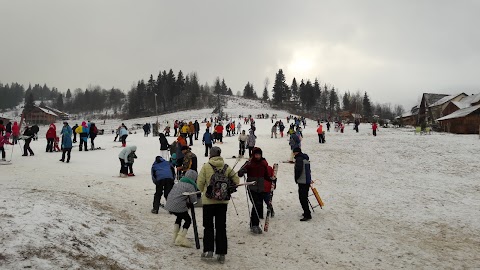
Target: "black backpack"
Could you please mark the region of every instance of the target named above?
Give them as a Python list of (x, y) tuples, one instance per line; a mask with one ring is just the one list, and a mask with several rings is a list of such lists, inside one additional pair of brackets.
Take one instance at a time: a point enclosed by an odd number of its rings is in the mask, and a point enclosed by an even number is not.
[(226, 163), (220, 171), (216, 167), (209, 163), (212, 168), (213, 168), (214, 172), (210, 179), (210, 182), (205, 193), (205, 196), (210, 199), (223, 201), (226, 200), (230, 200), (231, 196), (231, 189), (233, 185), (232, 181), (228, 175), (226, 175), (228, 166)]

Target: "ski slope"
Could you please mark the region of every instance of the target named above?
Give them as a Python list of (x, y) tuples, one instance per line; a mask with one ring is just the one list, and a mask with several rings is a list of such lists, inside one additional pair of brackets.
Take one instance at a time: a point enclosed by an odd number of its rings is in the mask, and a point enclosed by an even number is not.
[[(411, 129), (380, 129), (374, 138), (368, 125), (360, 124), (360, 133), (355, 133), (352, 126), (346, 126), (344, 134), (329, 132), (323, 145), (318, 144), (315, 122), (308, 120), (301, 147), (310, 157), (316, 186), (325, 204), (324, 210), (316, 208), (312, 221), (299, 222), (302, 213), (293, 176), (293, 165), (280, 163), (278, 177), (278, 188), (273, 199), (276, 215), (270, 222), (269, 232), (256, 236), (249, 232), (247, 202), (244, 189), (240, 187), (233, 199), (238, 215), (230, 202), (227, 216), (227, 232), (229, 239), (229, 252), (224, 266), (200, 261), (200, 250), (177, 247), (170, 243), (172, 227), (175, 217), (162, 210), (156, 215), (150, 213), (155, 189), (150, 176), (150, 167), (159, 151), (158, 138), (144, 137), (142, 131), (127, 138), (127, 145), (136, 145), (138, 158), (133, 166), (136, 177), (118, 178), (119, 164), (117, 156), (121, 149), (111, 133), (97, 137), (95, 145), (107, 150), (80, 152), (75, 146), (70, 164), (58, 162), (61, 153), (45, 153), (45, 127), (40, 132), (41, 138), (31, 144), (36, 156), (23, 158), (19, 147), (7, 146), (7, 160), (12, 152), (12, 165), (0, 166), (0, 269), (55, 269), (62, 268), (85, 269), (365, 269), (423, 268), (432, 269), (480, 269), (480, 167), (479, 163), (480, 143), (478, 136), (443, 134), (424, 136), (414, 135)], [(257, 120), (257, 144), (270, 164), (286, 160), (290, 154), (287, 138), (270, 139), (271, 120)], [(257, 104), (252, 107), (244, 107), (231, 102), (224, 111), (230, 114), (278, 113), (279, 119), (285, 119), (286, 112), (272, 110)], [(203, 119), (211, 115), (211, 109), (185, 112), (161, 116), (160, 121)], [(221, 147), (223, 158), (238, 155), (237, 137), (226, 137)], [(199, 159), (199, 166), (207, 161), (201, 141), (195, 141), (192, 149)], [(156, 117), (125, 121), (128, 126), (134, 123), (154, 122)], [(203, 234), (201, 209), (196, 208), (200, 238)], [(107, 120), (102, 128), (116, 127), (121, 121)], [(225, 159), (232, 167), (235, 159)], [(193, 242), (193, 229), (187, 235)]]

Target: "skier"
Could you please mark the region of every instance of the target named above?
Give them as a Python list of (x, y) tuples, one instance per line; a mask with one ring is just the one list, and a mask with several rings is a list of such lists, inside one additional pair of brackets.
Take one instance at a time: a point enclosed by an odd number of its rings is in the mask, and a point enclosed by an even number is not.
[[(185, 192), (189, 193), (197, 191), (197, 186), (196, 182), (198, 174), (192, 170), (188, 170), (185, 174), (185, 176), (181, 178), (179, 183), (175, 184), (170, 192), (169, 197), (165, 205), (165, 209), (176, 216), (176, 220), (174, 225), (173, 238), (173, 243), (177, 246), (192, 247), (192, 243), (185, 237), (191, 224), (192, 220), (188, 212), (188, 208), (195, 207), (192, 205), (198, 201), (196, 195), (192, 195), (186, 196), (182, 194)], [(181, 231), (180, 229), (182, 220), (184, 220), (184, 224)]]
[(77, 136), (76, 129), (78, 128), (78, 124), (75, 124), (72, 128), (72, 132), (74, 137), (73, 138), (73, 143), (76, 143), (77, 141)]
[(166, 201), (172, 188), (174, 185), (174, 176), (175, 174), (174, 167), (171, 163), (167, 161), (161, 156), (157, 156), (152, 166), (151, 171), (152, 180), (156, 187), (156, 191), (154, 195), (153, 206), (151, 213), (158, 214), (159, 207), (165, 207), (161, 202), (162, 192)]
[(309, 208), (308, 197), (309, 189), (311, 181), (311, 175), (310, 164), (308, 155), (302, 153), (300, 148), (296, 148), (293, 150), (295, 157), (295, 162), (294, 173), (295, 181), (298, 185), (298, 190), (299, 198), (303, 211), (303, 218), (299, 221), (307, 221), (312, 218), (311, 213)]
[(73, 131), (71, 127), (69, 126), (67, 122), (63, 122), (64, 125), (61, 131), (62, 141), (62, 158), (59, 160), (64, 163), (65, 159), (65, 154), (67, 154), (67, 161), (65, 162), (69, 163), (71, 157), (72, 141), (72, 135)]
[(6, 161), (6, 155), (4, 147), (4, 144), (8, 144), (12, 145), (14, 144), (9, 142), (10, 133), (6, 132), (5, 135), (0, 134), (0, 151), (2, 154), (2, 161)]
[(30, 127), (27, 126), (23, 134), (25, 143), (24, 146), (24, 154), (21, 156), (28, 156), (27, 152), (31, 155), (29, 156), (34, 156), (34, 153), (30, 147), (30, 142), (31, 144), (32, 139), (35, 135)]
[(259, 218), (263, 216), (263, 200), (266, 195), (265, 189), (265, 185), (264, 181), (270, 178), (268, 171), (268, 165), (267, 161), (263, 157), (263, 153), (261, 149), (256, 146), (252, 151), (253, 157), (239, 170), (238, 175), (240, 177), (244, 176), (244, 174), (247, 174), (247, 182), (256, 181), (256, 185), (248, 186), (248, 192), (253, 206), (252, 209), (250, 219), (250, 229), (253, 234), (262, 234), (262, 230), (259, 226)]
[(17, 122), (14, 122), (13, 126), (12, 127), (13, 143), (13, 144), (17, 144), (18, 142), (18, 141), (20, 134), (20, 127), (19, 127)]
[(91, 148), (89, 149), (94, 150), (95, 148), (94, 141), (98, 133), (98, 130), (95, 124), (96, 123), (91, 123), (89, 130), (89, 134), (91, 142)]
[(378, 126), (376, 122), (373, 122), (372, 125), (373, 136), (376, 136), (377, 134), (377, 132)]
[(252, 151), (255, 146), (256, 142), (256, 137), (253, 130), (251, 130), (250, 129), (249, 134), (247, 137), (247, 146), (249, 150), (249, 158), (253, 157), (252, 156)]
[(200, 125), (196, 119), (194, 123), (195, 136), (195, 140), (198, 140), (200, 128)]
[[(225, 261), (225, 256), (227, 252), (226, 216), (229, 200), (221, 201), (207, 198), (205, 194), (216, 171), (222, 170), (225, 164), (223, 159), (221, 156), (221, 149), (218, 147), (212, 147), (208, 163), (203, 165), (197, 180), (198, 188), (202, 193), (203, 215), (204, 236), (203, 241), (203, 251), (201, 258), (206, 260), (213, 259), (213, 253), (217, 254), (217, 261), (223, 264)], [(227, 166), (225, 174), (235, 185), (239, 185), (239, 178), (233, 169)]]
[(120, 152), (119, 157), (118, 155), (121, 164), (120, 175), (120, 177), (125, 178), (128, 176), (128, 160), (129, 155), (133, 152), (134, 154), (137, 149), (137, 147), (135, 146), (128, 146), (130, 147), (126, 147)]
[(203, 144), (205, 145), (205, 157), (208, 157), (209, 148), (210, 150), (212, 147), (213, 141), (212, 134), (210, 133), (208, 128), (207, 128), (203, 136), (202, 143)]
[(46, 147), (46, 152), (53, 152), (53, 146), (56, 135), (56, 129), (54, 124), (50, 124), (48, 131), (46, 133), (47, 144)]
[(126, 139), (128, 136), (128, 132), (126, 127), (122, 122), (121, 128), (120, 126), (119, 133), (120, 139), (122, 143), (122, 147), (126, 147)]
[(245, 130), (243, 130), (241, 134), (240, 134), (238, 138), (239, 144), (239, 158), (243, 158), (245, 153), (246, 145), (248, 138), (249, 137), (245, 134)]
[(163, 133), (161, 133), (159, 134), (160, 150), (160, 155), (164, 160), (168, 160), (169, 158), (169, 153), (168, 149), (170, 148), (170, 143), (169, 145), (168, 141)]

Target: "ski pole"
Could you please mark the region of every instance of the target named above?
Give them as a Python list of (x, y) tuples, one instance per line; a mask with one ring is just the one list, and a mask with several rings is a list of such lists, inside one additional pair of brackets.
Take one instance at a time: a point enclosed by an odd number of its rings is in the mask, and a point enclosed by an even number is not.
[(237, 216), (239, 215), (235, 204), (234, 201), (233, 196), (232, 199), (231, 197), (234, 208), (235, 211)]
[[(252, 200), (252, 204), (254, 211), (255, 209), (255, 214), (256, 214), (259, 221), (259, 225), (262, 230), (263, 230), (263, 227), (260, 221), (259, 213), (258, 212), (257, 208), (255, 204), (255, 200), (254, 202), (253, 197), (250, 191), (248, 191), (249, 196), (250, 194), (250, 199)], [(263, 200), (262, 202), (262, 208), (263, 206)]]

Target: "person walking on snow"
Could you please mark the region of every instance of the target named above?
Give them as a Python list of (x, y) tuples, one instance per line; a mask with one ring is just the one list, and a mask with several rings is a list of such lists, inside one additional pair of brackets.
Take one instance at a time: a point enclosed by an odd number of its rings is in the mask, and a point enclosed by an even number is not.
[(128, 136), (128, 131), (125, 125), (122, 124), (121, 128), (120, 126), (119, 135), (121, 140), (122, 146), (122, 147), (126, 147), (126, 139)]
[(377, 132), (378, 126), (376, 122), (373, 122), (372, 125), (373, 136), (376, 136), (377, 134)]
[(160, 156), (163, 157), (164, 160), (168, 160), (169, 158), (169, 151), (170, 145), (168, 142), (168, 141), (163, 133), (161, 133), (159, 134), (160, 152)]
[(293, 150), (301, 147), (301, 141), (299, 137), (296, 133), (294, 133), (290, 135), (289, 145), (290, 145), (292, 151), (291, 153), (290, 162), (293, 163), (294, 154)]
[(250, 229), (253, 234), (262, 234), (262, 229), (259, 227), (260, 221), (259, 222), (260, 217), (263, 217), (263, 200), (266, 195), (265, 188), (265, 183), (266, 179), (270, 179), (268, 171), (268, 165), (267, 161), (263, 157), (263, 153), (261, 149), (256, 146), (252, 151), (253, 157), (239, 170), (238, 175), (240, 177), (244, 176), (244, 174), (247, 174), (247, 182), (256, 181), (256, 184), (247, 187), (252, 205), (253, 205), (250, 217)]
[(69, 126), (67, 122), (63, 122), (64, 125), (61, 131), (62, 141), (62, 157), (59, 161), (64, 162), (65, 160), (65, 156), (67, 153), (67, 161), (65, 162), (69, 163), (71, 156), (71, 150), (73, 146), (72, 143), (72, 135), (73, 131), (71, 127)]
[(299, 221), (307, 221), (312, 218), (309, 206), (308, 197), (309, 190), (311, 182), (311, 174), (310, 163), (308, 155), (302, 153), (300, 148), (295, 148), (293, 151), (295, 158), (294, 174), (295, 180), (298, 186), (298, 190), (299, 200), (303, 210), (303, 218)]
[(239, 157), (242, 158), (243, 158), (245, 153), (246, 145), (248, 138), (249, 137), (245, 134), (245, 130), (243, 130), (241, 134), (240, 134), (238, 138), (239, 144)]
[(6, 132), (5, 135), (1, 135), (0, 133), (0, 151), (2, 154), (2, 161), (6, 161), (6, 155), (4, 147), (5, 144), (9, 144), (12, 145), (14, 144), (9, 142), (10, 133)]
[(205, 145), (205, 157), (208, 157), (209, 149), (211, 149), (213, 144), (213, 140), (212, 135), (209, 131), (209, 129), (207, 128), (203, 136), (202, 143), (203, 144)]
[(34, 153), (30, 147), (30, 142), (31, 144), (32, 139), (35, 135), (33, 131), (30, 127), (27, 126), (23, 134), (24, 138), (24, 143), (25, 141), (24, 148), (24, 154), (21, 156), (28, 156), (27, 152), (31, 155), (29, 156), (34, 156)]
[[(213, 253), (216, 253), (218, 262), (224, 263), (227, 252), (226, 216), (229, 200), (225, 200), (223, 201), (207, 198), (205, 194), (216, 171), (223, 170), (225, 165), (224, 160), (221, 156), (221, 149), (218, 147), (212, 147), (208, 163), (204, 164), (200, 171), (197, 182), (198, 184), (198, 189), (202, 192), (203, 218), (204, 235), (203, 242), (203, 252), (201, 256), (203, 260), (213, 259)], [(235, 171), (227, 165), (225, 172), (225, 175), (236, 185), (238, 185), (240, 181)]]
[[(76, 143), (77, 141), (77, 136), (76, 129), (78, 128), (78, 124), (75, 124), (72, 128), (72, 132), (74, 137), (73, 138), (73, 143)], [(118, 137), (118, 132), (117, 135)]]
[(56, 129), (54, 124), (50, 124), (48, 131), (46, 133), (47, 144), (46, 147), (46, 152), (53, 152), (53, 146), (56, 135)]
[(95, 150), (95, 146), (94, 141), (98, 133), (98, 130), (95, 124), (96, 123), (91, 123), (89, 130), (89, 134), (91, 142), (91, 146), (90, 148), (91, 150)]
[(12, 127), (12, 134), (13, 144), (17, 144), (18, 142), (18, 140), (20, 136), (20, 129), (17, 122), (14, 122), (14, 123)]
[(256, 142), (256, 135), (254, 135), (254, 131), (252, 130), (250, 130), (247, 139), (247, 146), (249, 150), (249, 158), (253, 157), (252, 156), (252, 150), (254, 149)]
[(87, 144), (88, 136), (89, 132), (88, 127), (85, 121), (83, 121), (80, 127), (79, 125), (75, 131), (75, 132), (79, 134), (80, 140), (79, 147), (79, 151), (82, 151), (82, 146), (83, 146), (85, 151), (88, 151)]
[(129, 146), (122, 149), (122, 150), (119, 154), (119, 158), (121, 166), (120, 171), (120, 177), (125, 178), (128, 176), (128, 164), (129, 156), (132, 152), (135, 153), (137, 149), (137, 147), (135, 146)]
[(274, 124), (272, 128), (271, 129), (271, 137), (272, 139), (274, 135), (276, 139), (277, 137), (277, 124)]
[(240, 134), (241, 133), (241, 129), (242, 125), (240, 121), (239, 121), (236, 128), (237, 132), (237, 134)]
[(159, 207), (165, 207), (161, 203), (162, 192), (167, 202), (170, 191), (174, 185), (174, 176), (175, 174), (174, 167), (171, 163), (160, 156), (157, 156), (152, 166), (151, 171), (152, 180), (156, 187), (156, 191), (154, 195), (153, 206), (151, 213), (158, 214)]
[(195, 129), (193, 123), (190, 121), (188, 125), (188, 132), (189, 142), (189, 146), (193, 146), (193, 138), (195, 131)]
[[(192, 247), (192, 243), (186, 237), (189, 228), (191, 224), (192, 220), (188, 212), (188, 208), (192, 208), (197, 201), (197, 197), (195, 194), (187, 196), (183, 195), (184, 192), (190, 193), (192, 192), (196, 192), (197, 188), (196, 179), (197, 181), (197, 172), (192, 170), (188, 170), (178, 183), (174, 185), (170, 193), (165, 206), (165, 209), (176, 216), (173, 233), (173, 242), (176, 246), (180, 246), (190, 248)], [(182, 221), (183, 219), (184, 223), (181, 230), (180, 229)]]
[(196, 119), (194, 123), (195, 135), (195, 140), (198, 140), (200, 129), (200, 125)]
[(324, 138), (323, 125), (320, 123), (317, 129), (317, 133), (319, 138), (319, 143), (323, 143), (325, 142)]

